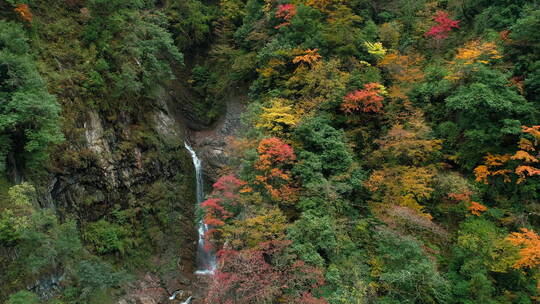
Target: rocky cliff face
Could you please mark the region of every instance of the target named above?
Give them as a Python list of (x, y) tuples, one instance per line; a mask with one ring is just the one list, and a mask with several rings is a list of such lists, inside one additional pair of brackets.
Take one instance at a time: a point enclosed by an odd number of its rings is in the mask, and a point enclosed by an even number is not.
[[(125, 114), (121, 114), (115, 124), (106, 123), (102, 116), (94, 110), (90, 110), (86, 116), (86, 120), (82, 123), (84, 132), (84, 146), (72, 146), (68, 153), (80, 153), (83, 164), (76, 166), (67, 166), (55, 175), (54, 183), (51, 190), (53, 199), (62, 207), (67, 209), (74, 208), (83, 200), (87, 201), (91, 198), (88, 203), (98, 205), (109, 200), (117, 200), (122, 194), (131, 193), (137, 187), (152, 183), (158, 180), (170, 178), (180, 173), (184, 176), (187, 183), (193, 174), (189, 156), (183, 148), (184, 130), (175, 122), (166, 109), (152, 113), (150, 121), (142, 123)], [(150, 125), (141, 126), (147, 123)]]
[[(79, 122), (82, 140), (71, 143), (61, 152), (64, 156), (74, 154), (69, 164), (64, 158), (57, 162), (54, 174), (48, 187), (49, 199), (60, 215), (76, 215), (82, 229), (89, 223), (108, 218), (115, 208), (146, 208), (150, 206), (176, 212), (176, 216), (172, 222), (156, 224), (156, 228), (164, 231), (167, 236), (152, 243), (155, 249), (148, 260), (157, 271), (141, 270), (136, 279), (126, 287), (126, 296), (120, 299), (120, 303), (172, 303), (168, 298), (178, 290), (176, 302), (180, 303), (192, 295), (194, 304), (201, 300), (204, 282), (204, 278), (196, 277), (193, 273), (195, 269), (195, 255), (197, 235), (195, 220), (195, 180), (192, 162), (183, 144), (186, 139), (194, 146), (203, 161), (206, 180), (214, 182), (228, 162), (225, 150), (229, 138), (240, 129), (240, 114), (243, 108), (241, 99), (233, 98), (227, 103), (227, 111), (217, 122), (210, 126), (205, 125), (199, 121), (193, 121), (182, 101), (172, 96), (151, 113), (145, 113), (144, 119), (120, 112), (114, 124), (102, 113), (91, 109), (83, 115), (84, 119)], [(43, 283), (37, 282), (33, 289), (45, 295), (53, 292), (47, 280)]]
[[(82, 131), (82, 141), (70, 143), (66, 150), (59, 152), (65, 157), (56, 161), (55, 171), (48, 188), (50, 199), (61, 216), (76, 217), (83, 231), (87, 224), (103, 219), (110, 219), (113, 210), (131, 210), (136, 213), (135, 217), (150, 224), (148, 235), (157, 228), (161, 232), (160, 237), (143, 240), (150, 243), (142, 246), (154, 249), (148, 256), (149, 269), (160, 269), (153, 273), (142, 270), (139, 278), (127, 288), (141, 289), (141, 284), (151, 289), (150, 295), (143, 295), (123, 299), (129, 303), (139, 303), (141, 299), (150, 297), (159, 303), (168, 298), (171, 293), (181, 288), (189, 289), (195, 267), (194, 263), (197, 235), (195, 223), (195, 186), (194, 169), (189, 155), (183, 145), (186, 133), (183, 125), (176, 120), (164, 104), (160, 110), (145, 114), (145, 121), (121, 112), (116, 122), (112, 123), (101, 113), (90, 109), (80, 123)], [(33, 289), (46, 296), (52, 292), (44, 283), (37, 282)], [(72, 154), (75, 161), (68, 163), (65, 156)], [(140, 209), (150, 209), (145, 213)], [(156, 283), (161, 288), (155, 289)]]
[(212, 182), (216, 180), (226, 168), (229, 161), (229, 157), (226, 151), (226, 147), (230, 142), (233, 136), (241, 132), (242, 125), (241, 120), (241, 114), (244, 110), (245, 104), (244, 97), (232, 97), (227, 101), (225, 113), (212, 127), (205, 130), (188, 130), (188, 137), (191, 142), (200, 155), (203, 160), (204, 173), (208, 181)]

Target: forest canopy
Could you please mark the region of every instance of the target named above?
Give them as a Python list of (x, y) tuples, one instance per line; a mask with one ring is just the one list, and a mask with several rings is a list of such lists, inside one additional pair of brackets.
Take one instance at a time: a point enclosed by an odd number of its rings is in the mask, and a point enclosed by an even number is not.
[[(305, 304), (414, 303), (508, 303), (531, 304), (540, 302), (540, 3), (535, 0), (414, 1), (406, 0), (106, 0), (8, 0), (0, 3), (0, 260), (0, 303), (116, 303), (143, 272), (163, 275), (187, 259), (179, 254), (184, 248), (168, 247), (175, 234), (187, 244), (198, 217), (211, 228), (204, 235), (209, 252), (217, 253), (217, 269), (198, 290), (204, 294), (193, 301), (210, 304), (299, 303)], [(164, 140), (153, 119), (171, 108), (184, 115), (186, 134), (218, 127), (227, 114), (241, 112), (239, 132), (225, 140), (227, 159), (214, 176), (206, 175), (208, 185), (203, 204), (195, 213), (187, 207), (195, 194), (193, 173), (182, 138)], [(61, 272), (63, 281), (52, 293), (41, 293), (31, 284)], [(158, 266), (152, 262), (168, 255), (174, 256)], [(114, 163), (121, 168), (110, 174)], [(132, 173), (129, 183), (120, 182)]]

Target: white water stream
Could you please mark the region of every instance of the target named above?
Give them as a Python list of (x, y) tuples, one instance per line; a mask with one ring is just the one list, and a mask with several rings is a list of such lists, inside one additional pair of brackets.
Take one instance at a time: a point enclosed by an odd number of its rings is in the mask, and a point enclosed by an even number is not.
[[(204, 234), (208, 231), (208, 227), (201, 218), (198, 224), (198, 236), (197, 259), (196, 258), (197, 268), (196, 274), (205, 275), (210, 275), (214, 273), (216, 266), (216, 258), (214, 253), (205, 249), (205, 243)], [(196, 202), (198, 206), (204, 201), (204, 188), (202, 166), (201, 160), (199, 159), (194, 150), (186, 141), (185, 143), (185, 147), (189, 152), (192, 158), (196, 174)]]

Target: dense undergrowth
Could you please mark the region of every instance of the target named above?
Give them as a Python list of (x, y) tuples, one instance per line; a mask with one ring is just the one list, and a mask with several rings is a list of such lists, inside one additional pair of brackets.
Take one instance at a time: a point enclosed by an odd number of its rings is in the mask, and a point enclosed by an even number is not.
[[(218, 180), (204, 205), (206, 222), (214, 228), (206, 235), (218, 252), (218, 267), (205, 302), (212, 303), (533, 303), (540, 301), (540, 240), (539, 169), (540, 51), (540, 8), (536, 1), (468, 1), (270, 0), (172, 1), (102, 0), (34, 1), (1, 4), (0, 60), (1, 136), (3, 167), (11, 182), (23, 172), (36, 185), (3, 183), (0, 226), (1, 266), (9, 271), (1, 286), (9, 303), (30, 303), (35, 295), (23, 290), (34, 278), (60, 267), (68, 269), (69, 283), (54, 300), (66, 303), (103, 302), (94, 292), (106, 290), (112, 299), (134, 265), (144, 265), (155, 230), (170, 225), (166, 207), (134, 198), (129, 205), (111, 206), (89, 218), (68, 216), (85, 205), (69, 209), (61, 220), (50, 210), (36, 207), (39, 177), (47, 172), (85, 172), (92, 157), (74, 143), (82, 140), (80, 120), (85, 111), (98, 110), (114, 126), (125, 111), (137, 118), (139, 135), (125, 141), (124, 150), (141, 144), (160, 151), (160, 141), (152, 137), (145, 114), (161, 105), (158, 101), (171, 83), (184, 80), (195, 100), (193, 108), (208, 121), (216, 120), (227, 96), (242, 89), (250, 98), (243, 119), (248, 131), (231, 140), (228, 149), (232, 159), (226, 174)], [(51, 150), (55, 152), (45, 171), (43, 161)], [(156, 185), (156, 197), (170, 189)]]

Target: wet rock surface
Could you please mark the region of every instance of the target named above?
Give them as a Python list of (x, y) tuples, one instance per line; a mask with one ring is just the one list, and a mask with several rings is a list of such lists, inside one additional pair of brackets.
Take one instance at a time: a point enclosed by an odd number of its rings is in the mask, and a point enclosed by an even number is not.
[(118, 300), (117, 304), (183, 304), (187, 303), (194, 304), (204, 304), (205, 288), (208, 284), (209, 276), (201, 276), (193, 274), (178, 274), (178, 277), (169, 280), (165, 278), (161, 278), (153, 274), (148, 273), (141, 276), (138, 280), (131, 283), (126, 289), (127, 295)]
[(232, 98), (227, 102), (226, 111), (222, 118), (210, 129), (199, 131), (192, 130), (188, 132), (188, 137), (200, 157), (203, 161), (203, 168), (206, 179), (211, 182), (217, 180), (229, 162), (229, 159), (226, 153), (226, 147), (230, 142), (232, 137), (241, 132), (242, 125), (241, 120), (241, 113), (244, 111), (245, 105), (243, 98)]

